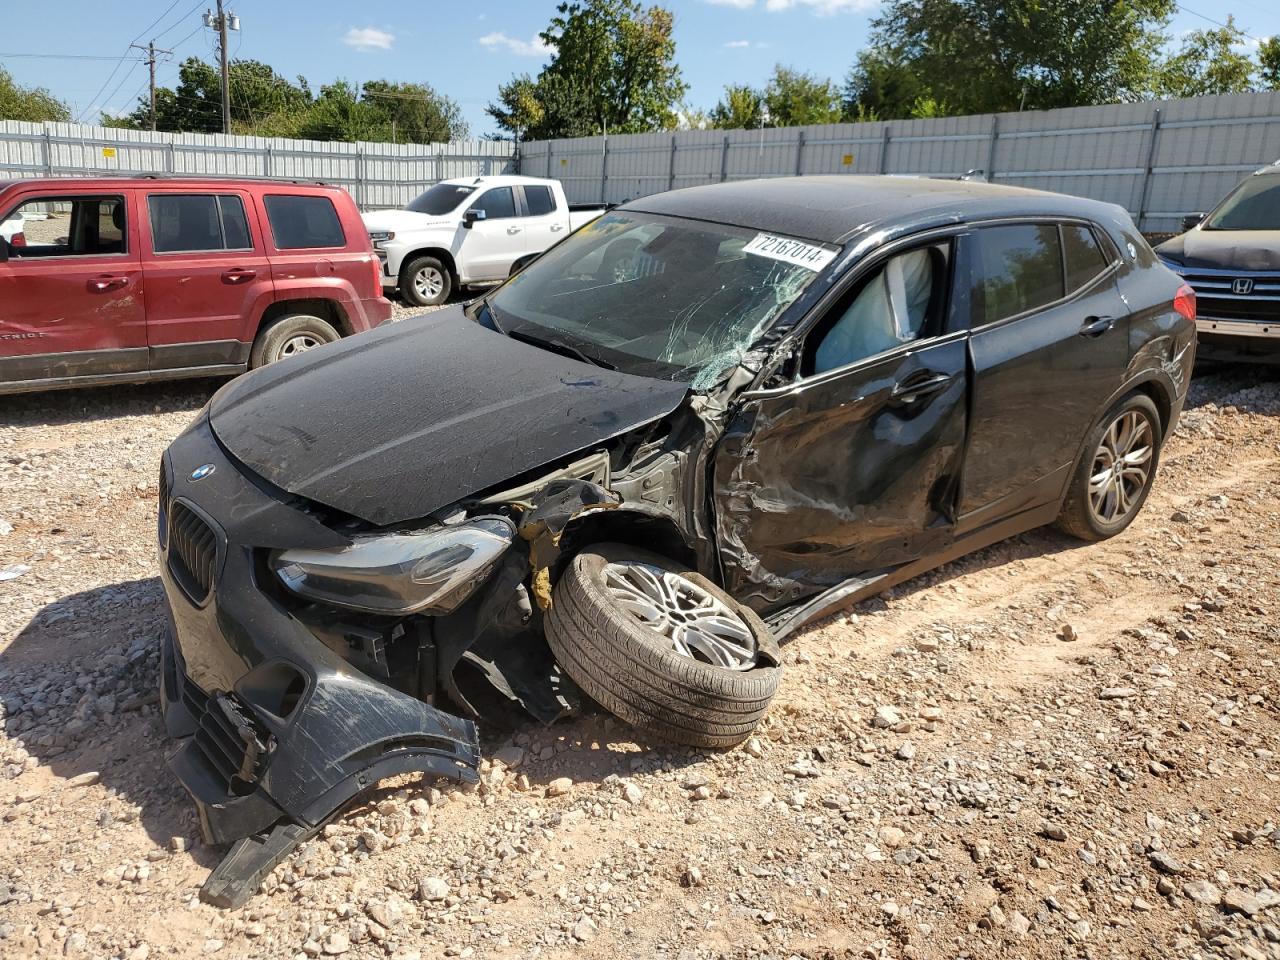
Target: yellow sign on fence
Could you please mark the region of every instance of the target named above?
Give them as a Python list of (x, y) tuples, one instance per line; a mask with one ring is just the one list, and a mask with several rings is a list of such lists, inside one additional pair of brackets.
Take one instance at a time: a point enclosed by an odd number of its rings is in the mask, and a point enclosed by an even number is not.
[(844, 166), (849, 166), (853, 165), (854, 159), (854, 155), (851, 153), (842, 155), (841, 160), (841, 164)]
[(114, 159), (117, 155), (117, 150), (113, 147), (102, 147), (102, 156), (106, 159)]

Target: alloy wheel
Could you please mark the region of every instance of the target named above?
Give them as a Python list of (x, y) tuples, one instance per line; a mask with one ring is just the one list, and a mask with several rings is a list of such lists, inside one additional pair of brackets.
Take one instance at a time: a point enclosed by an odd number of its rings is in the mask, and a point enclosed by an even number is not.
[(305, 352), (320, 345), (323, 341), (310, 334), (298, 334), (286, 340), (279, 350), (279, 357), (283, 358)]
[(618, 604), (642, 623), (667, 639), (676, 653), (694, 660), (737, 671), (751, 670), (757, 663), (756, 640), (743, 620), (719, 599), (690, 580), (655, 565), (637, 562), (614, 562), (606, 565), (604, 572), (605, 587)]
[(416, 294), (425, 299), (433, 299), (439, 296), (443, 291), (445, 282), (443, 274), (437, 268), (428, 266), (421, 269), (414, 275), (413, 281)]
[(1128, 410), (1123, 413), (1107, 428), (1095, 453), (1089, 481), (1089, 506), (1096, 520), (1107, 525), (1114, 524), (1126, 518), (1136, 508), (1148, 483), (1154, 451), (1154, 434), (1150, 420), (1142, 410)]

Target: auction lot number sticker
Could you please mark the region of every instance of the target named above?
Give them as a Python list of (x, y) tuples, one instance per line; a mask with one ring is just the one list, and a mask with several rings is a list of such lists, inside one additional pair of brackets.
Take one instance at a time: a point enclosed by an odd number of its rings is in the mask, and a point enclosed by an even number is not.
[(743, 247), (744, 253), (771, 258), (800, 266), (816, 272), (823, 268), (835, 258), (836, 252), (819, 246), (788, 238), (759, 233)]

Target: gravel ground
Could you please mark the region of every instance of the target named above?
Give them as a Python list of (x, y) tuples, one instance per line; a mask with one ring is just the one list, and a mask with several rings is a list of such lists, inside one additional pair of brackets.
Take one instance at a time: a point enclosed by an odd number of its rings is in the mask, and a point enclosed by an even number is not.
[(814, 626), (788, 643), (782, 689), (758, 736), (736, 750), (715, 754), (637, 740), (634, 731), (597, 712), (547, 729), (534, 724), (491, 736), (481, 787), (465, 791), (407, 779), (389, 783), (283, 864), (244, 910), (228, 914), (199, 903), (195, 894), (219, 854), (202, 846), (189, 802), (162, 763), (168, 749), (156, 705), (156, 643), (164, 619), (153, 548), (157, 456), (218, 385), (200, 382), (7, 398), (0, 424), (0, 957), (187, 957), (766, 958), (1169, 957), (1280, 958), (1280, 730), (1276, 661), (1280, 653), (1280, 380), (1277, 373), (1239, 367), (1201, 375), (1142, 518), (1120, 539), (1087, 547), (1042, 530), (996, 545)]

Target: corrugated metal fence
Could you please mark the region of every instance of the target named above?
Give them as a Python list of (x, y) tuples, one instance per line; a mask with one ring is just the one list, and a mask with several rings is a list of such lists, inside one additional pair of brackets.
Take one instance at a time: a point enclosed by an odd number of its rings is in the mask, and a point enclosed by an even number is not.
[(1214, 205), (1243, 175), (1280, 157), (1280, 91), (1179, 100), (953, 118), (735, 131), (709, 130), (528, 142), (521, 147), (521, 172), (561, 179), (572, 202), (614, 202), (675, 188), (736, 179), (819, 173), (953, 175), (980, 168), (992, 181), (1089, 197), (1124, 205), (1148, 232), (1174, 231), (1183, 213), (1203, 211)]
[(0, 121), (0, 179), (95, 174), (177, 174), (318, 180), (346, 187), (363, 209), (402, 206), (432, 183), (452, 177), (505, 173), (513, 170), (512, 144), (482, 140), (437, 144), (339, 143), (220, 135), (156, 133), (71, 124)]

